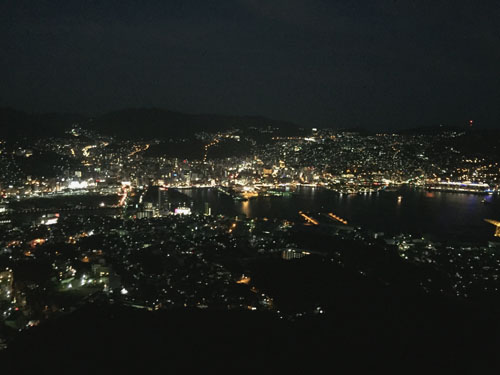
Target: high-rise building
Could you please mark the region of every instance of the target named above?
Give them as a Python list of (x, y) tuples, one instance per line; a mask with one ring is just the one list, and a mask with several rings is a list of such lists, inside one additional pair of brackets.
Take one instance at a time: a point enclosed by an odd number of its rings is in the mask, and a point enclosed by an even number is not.
[(6, 270), (0, 272), (0, 300), (10, 300), (12, 295), (13, 279), (13, 275), (11, 270), (9, 269), (4, 269)]
[(159, 187), (158, 190), (158, 200), (157, 205), (158, 211), (164, 210), (168, 210), (169, 209), (168, 200), (168, 190), (167, 188)]
[(205, 206), (204, 213), (206, 216), (210, 216), (211, 214), (211, 208), (209, 202), (205, 202)]

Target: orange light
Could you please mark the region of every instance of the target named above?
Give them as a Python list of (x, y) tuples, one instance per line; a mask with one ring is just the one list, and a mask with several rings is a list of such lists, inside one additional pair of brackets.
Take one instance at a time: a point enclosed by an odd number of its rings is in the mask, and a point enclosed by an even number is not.
[(319, 225), (319, 223), (314, 219), (310, 217), (303, 213), (301, 212), (303, 211), (299, 211), (299, 214), (308, 222), (315, 225)]
[(31, 243), (29, 243), (32, 248), (36, 248), (35, 247), (42, 244), (46, 242), (46, 240), (44, 239), (38, 238), (40, 239), (35, 239), (31, 241), (29, 242)]
[(331, 219), (336, 220), (340, 222), (345, 225), (349, 224), (348, 223), (346, 220), (341, 218), (336, 215), (332, 214), (334, 213), (329, 213), (328, 215)]
[(235, 283), (239, 284), (243, 284), (248, 285), (250, 283), (251, 279), (252, 278), (245, 276), (243, 276)]

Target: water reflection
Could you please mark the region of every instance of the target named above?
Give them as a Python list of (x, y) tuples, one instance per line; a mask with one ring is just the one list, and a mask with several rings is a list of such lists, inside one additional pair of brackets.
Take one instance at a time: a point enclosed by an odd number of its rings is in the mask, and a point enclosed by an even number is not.
[[(500, 201), (498, 197), (466, 194), (428, 192), (409, 188), (404, 188), (396, 192), (383, 192), (367, 195), (340, 194), (323, 189), (302, 187), (291, 197), (257, 198), (242, 202), (237, 202), (226, 196), (219, 195), (215, 189), (193, 189), (189, 194), (194, 200), (194, 207), (203, 212), (205, 202), (209, 202), (213, 213), (231, 216), (242, 215), (249, 217), (261, 217), (289, 219), (296, 219), (298, 211), (311, 212), (334, 212), (354, 225), (359, 225), (365, 228), (389, 233), (402, 232), (421, 234), (432, 234), (445, 238), (461, 238), (486, 241), (491, 238), (491, 228), (482, 220), (485, 218), (500, 219)], [(488, 198), (488, 204), (481, 203), (484, 198)]]
[(243, 201), (241, 204), (241, 212), (247, 217), (251, 217), (250, 210), (250, 201)]

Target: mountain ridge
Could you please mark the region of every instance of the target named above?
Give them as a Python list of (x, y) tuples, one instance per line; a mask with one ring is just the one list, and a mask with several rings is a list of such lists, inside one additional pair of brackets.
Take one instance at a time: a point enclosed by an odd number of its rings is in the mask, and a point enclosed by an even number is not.
[(61, 135), (73, 125), (77, 123), (84, 128), (95, 130), (103, 134), (126, 138), (163, 138), (190, 137), (194, 133), (203, 131), (212, 132), (234, 128), (263, 128), (270, 127), (275, 128), (298, 129), (299, 125), (291, 122), (269, 119), (263, 116), (241, 116), (218, 114), (190, 114), (153, 107), (147, 108), (129, 108), (109, 112), (95, 116), (87, 116), (78, 114), (58, 113), (29, 113), (11, 108), (5, 107), (0, 109), (0, 126), (5, 139), (42, 137)]

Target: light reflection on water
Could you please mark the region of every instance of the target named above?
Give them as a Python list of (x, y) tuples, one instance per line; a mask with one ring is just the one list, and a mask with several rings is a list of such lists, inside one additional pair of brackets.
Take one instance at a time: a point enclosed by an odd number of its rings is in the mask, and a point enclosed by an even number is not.
[[(203, 213), (204, 202), (209, 202), (213, 214), (236, 215), (244, 215), (248, 217), (260, 217), (296, 219), (298, 211), (311, 212), (332, 212), (346, 219), (351, 223), (371, 230), (394, 233), (403, 232), (419, 234), (432, 234), (439, 237), (466, 240), (493, 240), (494, 227), (484, 222), (485, 218), (500, 220), (500, 200), (495, 196), (488, 196), (459, 193), (435, 192), (405, 188), (395, 192), (384, 192), (354, 195), (337, 193), (319, 188), (302, 187), (298, 189), (296, 194), (290, 197), (261, 197), (242, 202), (235, 201), (227, 196), (219, 195), (215, 189), (193, 189), (184, 192), (194, 200), (194, 208)], [(490, 203), (482, 203), (483, 198)], [(402, 197), (399, 202), (398, 196)]]

